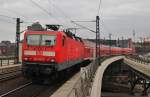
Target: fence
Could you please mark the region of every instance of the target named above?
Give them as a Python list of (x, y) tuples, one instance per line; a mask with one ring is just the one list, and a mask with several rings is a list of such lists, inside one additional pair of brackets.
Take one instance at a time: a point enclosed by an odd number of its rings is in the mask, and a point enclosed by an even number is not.
[[(85, 97), (89, 95), (92, 81), (92, 77), (94, 74), (93, 67), (95, 66), (93, 66), (95, 62), (92, 62), (90, 65), (84, 68), (82, 68), (80, 74), (81, 72), (81, 76), (80, 77), (74, 86), (74, 87), (68, 95), (67, 97)], [(92, 70), (91, 68), (92, 66)]]
[(15, 59), (17, 58), (13, 57), (0, 57), (0, 68), (2, 66), (11, 65), (9, 64), (14, 64), (15, 63)]
[(127, 58), (131, 58), (130, 59), (143, 64), (148, 64), (146, 65), (150, 64), (150, 58), (149, 57), (145, 57), (137, 55), (129, 55), (131, 56), (126, 56)]
[[(110, 57), (113, 57), (111, 56), (107, 56), (109, 57), (105, 57), (101, 58), (101, 61), (98, 60), (100, 60), (99, 58), (95, 60), (90, 64), (86, 67), (82, 67), (80, 71), (80, 77), (74, 86), (74, 87), (68, 95), (67, 97), (89, 97), (91, 92), (92, 85), (94, 76), (97, 70), (97, 68), (98, 68), (101, 62)], [(99, 61), (100, 63), (98, 63)]]

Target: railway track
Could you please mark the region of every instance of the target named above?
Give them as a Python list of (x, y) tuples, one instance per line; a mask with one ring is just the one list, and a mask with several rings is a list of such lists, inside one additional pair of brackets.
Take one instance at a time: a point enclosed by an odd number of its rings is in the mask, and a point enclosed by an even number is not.
[(6, 73), (0, 74), (0, 82), (1, 82), (15, 78), (21, 75), (21, 70), (16, 70), (18, 71), (13, 71)]
[(32, 82), (28, 82), (30, 83), (25, 84), (14, 89), (8, 92), (1, 95), (0, 96), (1, 97), (5, 97), (10, 94), (14, 92), (24, 88), (32, 84)]
[(48, 84), (44, 85), (46, 84), (37, 84), (31, 83), (31, 81), (27, 79), (24, 79), (22, 76), (20, 80), (19, 81), (19, 77), (18, 77), (11, 82), (11, 80), (6, 81), (2, 82), (6, 85), (2, 85), (0, 88), (0, 97), (49, 97), (60, 87), (75, 74), (80, 70), (78, 66), (77, 68), (74, 68), (71, 73), (67, 74), (63, 80), (57, 81), (57, 79), (50, 80)]
[(50, 97), (50, 95), (52, 95), (58, 88), (59, 87), (63, 84), (63, 82), (55, 84), (51, 83), (53, 84), (41, 85), (35, 84), (31, 82), (27, 83), (16, 88), (9, 91), (5, 93), (0, 95), (0, 97)]
[[(60, 87), (68, 80), (75, 74), (73, 74), (69, 76), (63, 80), (58, 82), (54, 81), (51, 82), (47, 84), (35, 84), (31, 82), (28, 83), (28, 81), (25, 85), (24, 83), (19, 85), (19, 86), (16, 87), (11, 89), (12, 90), (6, 91), (0, 94), (0, 97), (49, 97)], [(18, 82), (20, 82), (19, 80)]]

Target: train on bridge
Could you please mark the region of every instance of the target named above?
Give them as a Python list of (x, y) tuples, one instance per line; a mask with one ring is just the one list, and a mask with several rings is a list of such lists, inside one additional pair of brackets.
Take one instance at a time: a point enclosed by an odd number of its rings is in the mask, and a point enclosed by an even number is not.
[[(82, 38), (78, 37), (74, 34), (69, 31), (70, 30), (60, 31), (58, 29), (59, 25), (47, 25), (47, 28), (45, 29), (42, 28), (40, 24), (36, 23), (31, 26), (27, 28), (29, 29), (25, 32), (24, 37), (22, 49), (22, 57), (23, 69), (23, 73), (26, 77), (37, 78), (41, 76), (42, 77), (46, 76), (50, 76), (57, 73), (68, 69), (79, 64), (77, 64), (87, 60), (92, 60), (94, 56), (95, 48), (96, 47), (89, 46)], [(127, 48), (111, 47), (111, 49), (108, 47), (110, 46), (102, 45), (100, 47), (100, 55), (103, 56), (109, 56), (111, 51), (111, 55), (130, 54), (134, 53), (132, 48)]]

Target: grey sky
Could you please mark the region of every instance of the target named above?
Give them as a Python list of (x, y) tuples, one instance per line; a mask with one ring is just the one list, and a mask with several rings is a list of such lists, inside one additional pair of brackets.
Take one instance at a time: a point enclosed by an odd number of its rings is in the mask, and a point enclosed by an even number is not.
[[(19, 17), (26, 22), (33, 22), (38, 21), (42, 23), (43, 24), (50, 24), (52, 23), (63, 24), (68, 27), (72, 26), (74, 25), (69, 22), (71, 20), (94, 20), (97, 13), (98, 6), (99, 0), (33, 0), (50, 13), (50, 15), (49, 15), (42, 10), (40, 9), (31, 2), (31, 0), (0, 0), (0, 14), (5, 15), (12, 17)], [(150, 22), (150, 0), (102, 0), (100, 16), (101, 20), (101, 32), (102, 38), (106, 37), (107, 38), (108, 37), (108, 33), (113, 33), (112, 38), (116, 38), (124, 36), (126, 38), (132, 38), (132, 34), (133, 29), (135, 29), (137, 38), (139, 37), (150, 36), (150, 26), (149, 28)], [(15, 21), (14, 19), (6, 18), (0, 16), (0, 41), (3, 40), (9, 40), (14, 41), (15, 39)], [(86, 30), (78, 30), (77, 34), (85, 38), (94, 38), (94, 34)], [(80, 23), (87, 26), (94, 30), (95, 30), (95, 24), (93, 23)], [(22, 24), (21, 25), (21, 30), (24, 30), (26, 26), (32, 24), (30, 23), (24, 23)], [(12, 24), (10, 23), (6, 23), (8, 22), (12, 22)], [(62, 11), (64, 12), (60, 12), (60, 10)]]

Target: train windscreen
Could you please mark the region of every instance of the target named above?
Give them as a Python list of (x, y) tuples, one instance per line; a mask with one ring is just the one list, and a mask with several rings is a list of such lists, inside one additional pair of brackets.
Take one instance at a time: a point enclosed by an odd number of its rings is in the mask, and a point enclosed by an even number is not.
[(33, 34), (35, 35), (28, 35), (27, 38), (27, 43), (28, 45), (37, 46), (54, 46), (56, 43), (56, 35), (37, 35)]

